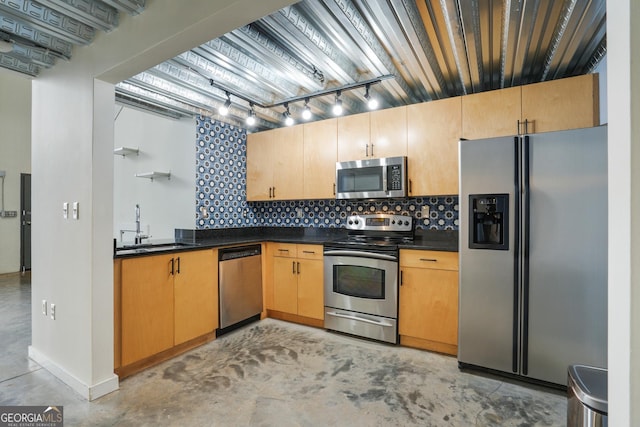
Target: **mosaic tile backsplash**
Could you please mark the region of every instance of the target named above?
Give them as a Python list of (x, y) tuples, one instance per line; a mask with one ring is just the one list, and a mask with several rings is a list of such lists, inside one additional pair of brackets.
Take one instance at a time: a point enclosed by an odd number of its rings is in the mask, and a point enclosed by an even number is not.
[[(196, 229), (265, 226), (344, 227), (347, 217), (353, 213), (366, 213), (387, 212), (410, 215), (417, 219), (416, 227), (424, 229), (458, 230), (458, 196), (442, 197), (424, 197), (375, 201), (327, 200), (312, 200), (269, 202), (246, 202), (246, 130), (201, 116), (197, 120), (196, 167)], [(425, 204), (429, 206), (429, 216), (422, 218), (422, 208)]]

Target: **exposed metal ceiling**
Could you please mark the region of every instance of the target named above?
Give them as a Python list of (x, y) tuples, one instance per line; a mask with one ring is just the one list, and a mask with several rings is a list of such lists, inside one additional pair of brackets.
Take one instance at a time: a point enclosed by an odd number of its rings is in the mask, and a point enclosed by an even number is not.
[[(261, 108), (310, 95), (309, 105), (316, 120), (330, 117), (336, 94), (312, 97), (316, 94), (384, 76), (392, 75), (370, 89), (384, 108), (589, 73), (606, 53), (606, 2), (601, 0), (303, 0), (295, 4), (181, 54), (117, 85), (116, 94), (119, 102), (175, 117), (205, 114), (243, 127), (250, 103), (254, 103), (258, 119), (255, 130), (282, 126), (284, 106)], [(56, 59), (71, 60), (72, 46), (91, 43), (96, 30), (109, 31), (117, 26), (119, 13), (140, 13), (145, 6), (144, 0), (0, 0), (0, 39), (13, 41), (13, 52), (0, 54), (0, 65), (37, 77), (41, 68), (53, 66)], [(363, 89), (343, 90), (341, 98), (347, 114), (365, 111)], [(226, 92), (230, 93), (232, 103), (229, 116), (219, 117), (216, 109), (227, 100)], [(292, 116), (298, 119), (305, 103), (288, 102)]]

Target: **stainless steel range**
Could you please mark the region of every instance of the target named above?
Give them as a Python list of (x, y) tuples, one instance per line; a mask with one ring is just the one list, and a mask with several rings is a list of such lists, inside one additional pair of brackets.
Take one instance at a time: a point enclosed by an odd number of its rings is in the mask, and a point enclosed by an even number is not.
[(398, 277), (399, 243), (413, 240), (413, 220), (410, 216), (387, 214), (363, 214), (350, 216), (347, 221), (348, 237), (344, 240), (328, 242), (324, 246), (324, 272), (325, 328), (350, 334), (387, 342), (397, 344), (398, 340), (397, 324), (398, 306)]

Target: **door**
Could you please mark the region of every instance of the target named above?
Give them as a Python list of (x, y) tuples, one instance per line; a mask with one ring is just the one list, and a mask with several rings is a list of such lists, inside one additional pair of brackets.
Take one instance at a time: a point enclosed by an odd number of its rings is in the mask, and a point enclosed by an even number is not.
[(217, 280), (218, 275), (217, 250), (206, 250), (202, 251), (184, 252), (175, 254), (176, 271), (174, 285), (174, 346), (203, 335), (214, 331), (218, 326), (218, 303)]
[[(507, 372), (513, 372), (517, 361), (516, 348), (517, 338), (514, 320), (514, 312), (518, 295), (515, 264), (516, 249), (514, 228), (516, 223), (515, 161), (517, 138), (505, 137), (492, 139), (460, 141), (460, 197), (459, 254), (460, 260), (459, 273), (460, 289), (458, 358), (460, 362)], [(509, 230), (507, 244), (499, 249), (482, 248), (470, 248), (469, 242), (471, 234), (469, 198), (475, 194), (508, 194), (509, 218), (507, 222)]]
[(525, 374), (531, 377), (559, 384), (566, 384), (568, 364), (581, 364), (602, 367), (607, 367), (607, 127), (603, 127), (534, 135), (530, 137), (530, 177), (529, 256), (528, 369)]
[(21, 174), (21, 227), (20, 231), (21, 239), (21, 271), (31, 270), (31, 174)]

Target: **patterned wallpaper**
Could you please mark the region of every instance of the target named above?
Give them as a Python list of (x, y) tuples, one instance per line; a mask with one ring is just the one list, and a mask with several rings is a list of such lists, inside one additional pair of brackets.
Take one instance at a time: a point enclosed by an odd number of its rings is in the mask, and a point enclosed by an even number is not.
[[(288, 201), (278, 202), (246, 202), (246, 130), (201, 116), (197, 120), (196, 167), (196, 229), (235, 227), (266, 226), (343, 227), (348, 216), (355, 212), (390, 212), (411, 215), (417, 219), (416, 227), (443, 230), (458, 230), (458, 196), (444, 197), (431, 197), (373, 201), (321, 200)], [(422, 218), (422, 208), (428, 204), (430, 212), (428, 218)]]

